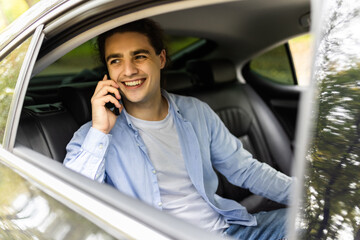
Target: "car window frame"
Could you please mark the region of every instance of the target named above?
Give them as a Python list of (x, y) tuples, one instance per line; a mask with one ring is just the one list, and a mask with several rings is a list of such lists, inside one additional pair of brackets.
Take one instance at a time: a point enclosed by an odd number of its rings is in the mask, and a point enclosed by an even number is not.
[(30, 80), (31, 72), (35, 64), (36, 58), (37, 58), (44, 35), (42, 32), (44, 25), (39, 25), (35, 30), (32, 35), (32, 39), (26, 53), (24, 60), (22, 64), (15, 88), (14, 93), (10, 107), (7, 121), (5, 131), (3, 142), (3, 147), (11, 152), (15, 142), (17, 130), (18, 125), (20, 120), (20, 116), (27, 87)]
[[(112, 208), (116, 214), (124, 214), (144, 225), (151, 232), (157, 233), (161, 236), (172, 238), (189, 238), (189, 236), (196, 238), (219, 239), (218, 236), (212, 234), (206, 231), (193, 226), (190, 224), (163, 213), (133, 198), (129, 199), (125, 195), (114, 189), (108, 186), (104, 186), (89, 179), (64, 167), (59, 168), (60, 164), (49, 158), (19, 144), (15, 145), (17, 124), (12, 125), (9, 135), (14, 137), (8, 140), (8, 148), (15, 155), (16, 162), (10, 163), (28, 178), (33, 178), (24, 165), (34, 167), (55, 181), (62, 183), (73, 190), (86, 196), (98, 200), (99, 204)], [(212, 4), (216, 1), (209, 3), (205, 1), (194, 3), (168, 3), (161, 5), (155, 5), (154, 7), (128, 14), (98, 25), (79, 34), (75, 37), (59, 46), (50, 52), (51, 56), (45, 59), (40, 59), (41, 65), (37, 60), (32, 68), (28, 68), (26, 76), (30, 78), (38, 73), (40, 68), (44, 68), (62, 56), (63, 52), (67, 52), (73, 49), (82, 43), (99, 34), (119, 25), (144, 17), (148, 17), (169, 11), (169, 6), (173, 9), (179, 10), (195, 6)], [(52, 196), (62, 201), (72, 209), (79, 212), (87, 218), (92, 220), (101, 215), (100, 213), (89, 212), (84, 208), (81, 207), (81, 203), (74, 199), (69, 199), (69, 196), (62, 196), (61, 190), (53, 189)], [(19, 90), (17, 101), (23, 102), (28, 82), (24, 81), (22, 85), (18, 87), (21, 91)], [(41, 181), (37, 178), (34, 179), (45, 192), (49, 183)], [(21, 107), (14, 106), (14, 116), (19, 120), (21, 111)], [(41, 31), (41, 37), (46, 36), (47, 24)], [(106, 222), (111, 223), (110, 219), (102, 214), (103, 219)], [(132, 210), (126, 207), (135, 204)], [(143, 213), (151, 213), (151, 216), (144, 216)], [(162, 223), (167, 223), (165, 227), (161, 227)], [(119, 203), (119, 199), (123, 199), (124, 201)], [(140, 231), (138, 229), (131, 232)]]

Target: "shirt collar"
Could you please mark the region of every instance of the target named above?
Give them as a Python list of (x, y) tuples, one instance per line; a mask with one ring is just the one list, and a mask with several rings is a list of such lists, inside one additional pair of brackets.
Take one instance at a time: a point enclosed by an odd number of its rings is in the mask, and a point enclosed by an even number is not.
[[(182, 117), (181, 112), (180, 110), (176, 104), (174, 100), (174, 99), (173, 95), (168, 93), (166, 90), (162, 89), (161, 90), (161, 94), (167, 99), (169, 106), (169, 110), (172, 115), (180, 118), (180, 119), (184, 120), (183, 115)], [(122, 111), (122, 112), (119, 117), (125, 118), (127, 125), (135, 131), (138, 131), (133, 124), (130, 117), (125, 108)], [(121, 100), (120, 99), (120, 104), (123, 104)]]
[(169, 94), (166, 90), (162, 89), (162, 95), (167, 99), (170, 106), (169, 108), (172, 112), (174, 116), (178, 117), (183, 120), (185, 120), (181, 114), (181, 112), (179, 108), (175, 102), (173, 94)]

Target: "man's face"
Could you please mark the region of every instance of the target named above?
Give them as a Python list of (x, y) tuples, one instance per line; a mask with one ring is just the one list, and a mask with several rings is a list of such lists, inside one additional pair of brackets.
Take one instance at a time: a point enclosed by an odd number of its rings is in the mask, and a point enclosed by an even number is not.
[(166, 60), (166, 54), (164, 49), (158, 56), (155, 52), (148, 39), (145, 35), (135, 32), (127, 32), (123, 33), (117, 33), (106, 39), (105, 44), (105, 58), (110, 76), (111, 79), (117, 82), (120, 86), (120, 90), (127, 101), (134, 103), (151, 103), (157, 97), (161, 96), (160, 85), (160, 70), (164, 67)]

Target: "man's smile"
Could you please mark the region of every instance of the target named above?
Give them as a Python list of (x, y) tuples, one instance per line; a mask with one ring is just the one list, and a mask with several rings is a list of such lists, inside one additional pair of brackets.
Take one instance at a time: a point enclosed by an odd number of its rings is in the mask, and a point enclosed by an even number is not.
[(146, 78), (140, 78), (142, 79), (138, 79), (129, 81), (123, 81), (122, 84), (123, 84), (127, 87), (136, 87), (140, 86), (145, 82)]

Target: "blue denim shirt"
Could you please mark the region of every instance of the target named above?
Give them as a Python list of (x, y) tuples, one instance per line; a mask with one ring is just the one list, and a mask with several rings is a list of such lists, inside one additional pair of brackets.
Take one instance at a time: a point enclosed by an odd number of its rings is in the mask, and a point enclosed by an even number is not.
[[(230, 224), (239, 224), (249, 226), (256, 226), (256, 219), (241, 205), (235, 201), (223, 198), (215, 194), (218, 186), (218, 179), (213, 167), (225, 176), (232, 184), (248, 189), (255, 194), (260, 195), (281, 203), (288, 203), (290, 192), (293, 179), (275, 170), (268, 165), (255, 160), (249, 152), (244, 149), (240, 140), (231, 134), (219, 118), (208, 105), (195, 98), (175, 95), (162, 91), (163, 96), (168, 100), (170, 113), (174, 118), (185, 163), (189, 176), (196, 189), (208, 204), (220, 214), (224, 216), (225, 220)], [(155, 170), (149, 158), (147, 149), (139, 134), (138, 130), (132, 125), (127, 112), (123, 110), (111, 132), (107, 135), (91, 127), (91, 122), (84, 125), (75, 133), (73, 138), (67, 147), (67, 154), (64, 162), (65, 166), (99, 181), (104, 181), (126, 194), (139, 199), (157, 208), (162, 209), (161, 197)]]

